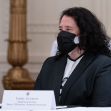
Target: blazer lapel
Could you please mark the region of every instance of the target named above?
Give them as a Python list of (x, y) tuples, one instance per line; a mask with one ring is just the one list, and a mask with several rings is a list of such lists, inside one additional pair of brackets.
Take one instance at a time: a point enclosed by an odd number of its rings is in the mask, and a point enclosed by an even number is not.
[(56, 61), (56, 63), (54, 67), (54, 69), (52, 73), (54, 78), (53, 77), (52, 84), (55, 94), (56, 102), (58, 105), (59, 101), (59, 97), (60, 91), (61, 82), (64, 72), (67, 60), (67, 57), (66, 56)]
[(62, 92), (61, 99), (60, 103), (64, 103), (64, 100), (67, 95), (67, 94), (70, 89), (71, 85), (76, 83), (76, 82), (80, 77), (88, 66), (90, 64), (91, 64), (95, 57), (94, 55), (89, 54), (85, 54), (83, 58), (82, 58), (80, 62), (72, 73), (68, 80), (67, 81), (64, 87), (63, 88)]

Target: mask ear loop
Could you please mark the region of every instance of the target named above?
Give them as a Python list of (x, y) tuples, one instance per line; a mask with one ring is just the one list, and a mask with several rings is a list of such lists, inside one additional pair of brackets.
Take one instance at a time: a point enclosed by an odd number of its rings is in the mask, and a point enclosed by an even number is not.
[(76, 36), (73, 41), (74, 41), (75, 44), (79, 44), (79, 38), (80, 37)]

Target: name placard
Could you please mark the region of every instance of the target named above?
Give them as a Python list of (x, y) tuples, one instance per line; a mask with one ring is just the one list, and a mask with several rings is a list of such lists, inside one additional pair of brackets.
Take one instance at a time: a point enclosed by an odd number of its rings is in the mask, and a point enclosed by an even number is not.
[(46, 91), (42, 90), (43, 91), (37, 90), (4, 90), (3, 98), (2, 103), (2, 109), (15, 110), (33, 110), (38, 109), (42, 110), (46, 109), (44, 110), (49, 110), (56, 109), (56, 106), (54, 92), (52, 91), (48, 91), (44, 90)]

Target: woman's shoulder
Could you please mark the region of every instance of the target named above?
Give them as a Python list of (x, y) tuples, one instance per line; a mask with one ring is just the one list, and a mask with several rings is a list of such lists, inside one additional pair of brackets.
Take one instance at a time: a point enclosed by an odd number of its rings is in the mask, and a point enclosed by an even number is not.
[(45, 63), (53, 63), (57, 61), (56, 56), (52, 56), (47, 58), (46, 58), (44, 62)]
[(59, 58), (58, 56), (52, 56), (47, 58), (44, 62), (44, 64), (50, 64), (57, 63), (62, 61), (62, 62), (67, 60), (67, 56), (65, 55)]
[(96, 61), (100, 64), (111, 64), (111, 57), (104, 55), (101, 54), (97, 56)]
[(44, 62), (51, 62), (55, 61), (55, 56), (50, 57), (46, 58)]
[(101, 54), (96, 57), (100, 60), (111, 61), (111, 57), (109, 56), (103, 55)]

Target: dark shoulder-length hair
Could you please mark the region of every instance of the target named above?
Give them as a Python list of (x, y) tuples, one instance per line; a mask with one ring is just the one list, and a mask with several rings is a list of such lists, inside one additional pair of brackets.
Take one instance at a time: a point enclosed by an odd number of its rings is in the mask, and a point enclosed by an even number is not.
[(82, 7), (74, 7), (67, 9), (63, 11), (61, 15), (60, 20), (61, 22), (62, 17), (65, 15), (73, 18), (76, 22), (78, 27), (79, 27), (80, 31), (80, 42), (79, 46), (80, 48), (86, 50), (84, 51), (89, 52), (97, 54), (102, 54), (110, 56), (111, 54), (110, 55), (109, 44), (108, 46), (109, 42), (109, 38), (106, 33), (105, 29), (103, 25), (94, 14), (87, 9)]

